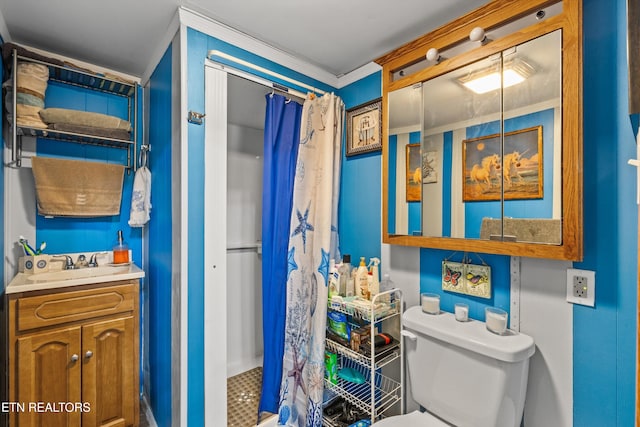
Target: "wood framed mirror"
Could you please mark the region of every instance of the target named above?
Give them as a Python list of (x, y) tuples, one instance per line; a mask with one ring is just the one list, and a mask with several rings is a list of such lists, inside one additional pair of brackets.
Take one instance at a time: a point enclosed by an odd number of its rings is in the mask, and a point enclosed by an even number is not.
[[(574, 260), (582, 259), (582, 5), (580, 0), (549, 1), (533, 0), (495, 0), (376, 60), (383, 68), (383, 241), (390, 244), (509, 255)], [(496, 82), (494, 87), (476, 87), (480, 82)], [(469, 40), (473, 29), (476, 41)]]

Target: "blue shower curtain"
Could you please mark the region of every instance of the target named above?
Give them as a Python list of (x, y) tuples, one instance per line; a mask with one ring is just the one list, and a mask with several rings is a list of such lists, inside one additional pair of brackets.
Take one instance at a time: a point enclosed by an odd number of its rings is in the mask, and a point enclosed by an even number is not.
[(264, 155), (262, 225), (262, 243), (263, 247), (262, 262), (263, 335), (264, 345), (262, 391), (259, 407), (259, 415), (266, 411), (273, 413), (278, 411), (280, 385), (283, 365), (287, 271), (287, 256), (289, 240), (294, 179), (299, 142), (302, 106), (294, 101), (288, 101), (282, 95), (269, 94), (265, 96), (267, 102), (264, 136)]

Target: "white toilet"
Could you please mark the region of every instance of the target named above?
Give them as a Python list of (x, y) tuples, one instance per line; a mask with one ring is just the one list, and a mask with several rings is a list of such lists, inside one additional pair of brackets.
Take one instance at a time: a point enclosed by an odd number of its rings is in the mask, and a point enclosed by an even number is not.
[(450, 312), (431, 315), (423, 313), (419, 305), (408, 309), (403, 315), (408, 384), (411, 390), (414, 400), (424, 408), (426, 412), (415, 411), (409, 414), (390, 417), (375, 423), (375, 427), (440, 427), (445, 426), (468, 427), (519, 427), (522, 419), (528, 377), (529, 359), (535, 352), (534, 341), (529, 335), (507, 331), (508, 335), (498, 336), (486, 330), (485, 323), (480, 321), (458, 322)]

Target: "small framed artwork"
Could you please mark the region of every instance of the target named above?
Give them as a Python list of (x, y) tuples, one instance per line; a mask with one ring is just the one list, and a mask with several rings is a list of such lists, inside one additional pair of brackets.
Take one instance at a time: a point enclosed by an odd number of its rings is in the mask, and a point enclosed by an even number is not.
[(367, 103), (359, 105), (346, 111), (347, 130), (346, 145), (346, 155), (349, 156), (378, 151), (382, 150), (382, 144), (381, 119), (382, 115), (381, 104), (381, 97)]
[(422, 167), (421, 148), (420, 144), (408, 144), (406, 147), (406, 202), (420, 202), (421, 198), (422, 178), (423, 174)]
[(463, 140), (463, 166), (462, 170), (463, 198), (464, 202), (481, 201), (496, 201), (501, 199), (503, 191), (505, 200), (526, 199), (538, 199), (543, 198), (543, 147), (542, 126), (536, 126), (504, 134), (504, 147), (501, 154), (500, 146), (501, 142), (500, 133), (471, 139)]
[(436, 168), (437, 162), (437, 151), (428, 151), (422, 154), (422, 184), (433, 183), (437, 183), (437, 172)]
[(447, 260), (442, 262), (442, 290), (452, 292), (488, 299), (491, 298), (492, 289), (491, 288), (491, 267), (485, 264), (479, 265), (466, 262), (455, 262)]

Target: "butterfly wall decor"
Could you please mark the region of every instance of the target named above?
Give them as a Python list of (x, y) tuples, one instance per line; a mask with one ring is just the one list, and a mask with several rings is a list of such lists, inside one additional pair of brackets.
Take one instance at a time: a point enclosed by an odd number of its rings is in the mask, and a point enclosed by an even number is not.
[(446, 260), (442, 262), (442, 290), (447, 291), (465, 294), (483, 298), (491, 298), (491, 267), (487, 265), (478, 265), (465, 262), (455, 262)]

